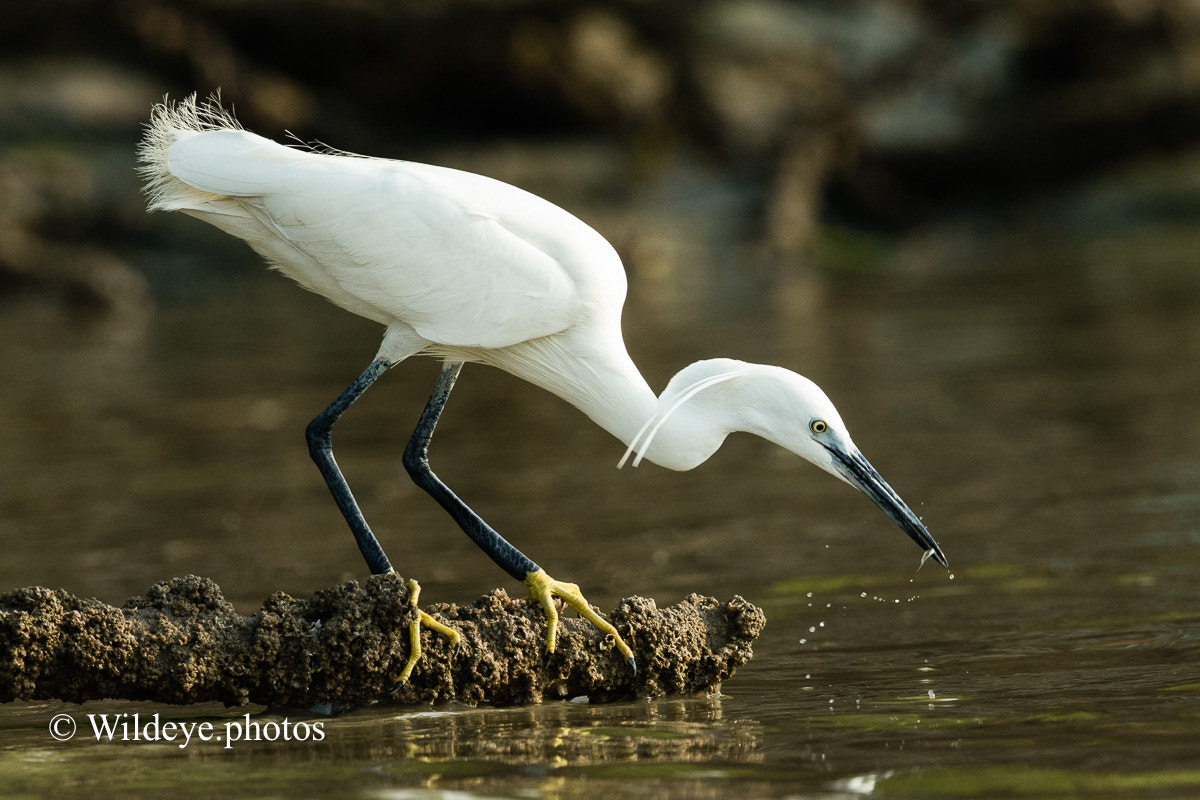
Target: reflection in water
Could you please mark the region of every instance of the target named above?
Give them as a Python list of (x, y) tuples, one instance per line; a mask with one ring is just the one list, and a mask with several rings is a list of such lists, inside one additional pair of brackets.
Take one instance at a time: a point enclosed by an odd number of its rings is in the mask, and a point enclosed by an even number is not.
[[(668, 316), (639, 301), (635, 274), (626, 328), (632, 354), (656, 389), (683, 363), (714, 354), (786, 365), (817, 381), (837, 404), (864, 452), (923, 519), (946, 550), (952, 569), (920, 568), (908, 540), (864, 498), (751, 436), (733, 437), (713, 461), (690, 473), (615, 468), (622, 446), (555, 398), (481, 367), (455, 393), (433, 466), (491, 521), (552, 573), (579, 583), (602, 608), (635, 591), (668, 603), (694, 590), (724, 598), (736, 592), (765, 607), (769, 621), (753, 661), (723, 687), (724, 696), (601, 706), (551, 704), (529, 709), (364, 709), (333, 721), (326, 750), (250, 747), (232, 755), (56, 747), (47, 758), (104, 773), (112, 792), (180, 770), (209, 792), (229, 788), (223, 763), (253, 764), (302, 789), (329, 785), (380, 796), (421, 786), (485, 796), (634, 796), (639, 779), (664, 796), (729, 796), (735, 784), (761, 796), (887, 791), (936, 796), (1036, 794), (1021, 774), (1054, 786), (1136, 786), (1195, 793), (1195, 705), (1200, 696), (1199, 417), (1200, 289), (1195, 272), (1125, 263), (1034, 266), (826, 280), (809, 308), (751, 297), (674, 299)], [(263, 278), (202, 306), (162, 310), (125, 335), (105, 337), (20, 308), (0, 316), (1, 417), (0, 587), (47, 584), (116, 603), (167, 576), (191, 572), (211, 576), (247, 611), (277, 589), (301, 595), (364, 572), (355, 548), (303, 448), (303, 425), (372, 358), (379, 331), (279, 281)], [(400, 571), (421, 578), (428, 601), (470, 601), (506, 580), (403, 475), (399, 455), (434, 377), (435, 364), (412, 364), (388, 374), (338, 430), (339, 460)], [(0, 727), (27, 748), (0, 760), (0, 773), (16, 778), (36, 771), (21, 754), (47, 746), (40, 709), (0, 710)]]
[(495, 761), (519, 764), (536, 763), (554, 767), (587, 767), (633, 760), (659, 762), (753, 763), (761, 760), (762, 727), (746, 720), (725, 720), (719, 696), (593, 707), (583, 703), (555, 703), (523, 709), (461, 709), (399, 714), (385, 731), (373, 720), (370, 726), (377, 735), (391, 738), (395, 752), (404, 758), (432, 762), (455, 761)]

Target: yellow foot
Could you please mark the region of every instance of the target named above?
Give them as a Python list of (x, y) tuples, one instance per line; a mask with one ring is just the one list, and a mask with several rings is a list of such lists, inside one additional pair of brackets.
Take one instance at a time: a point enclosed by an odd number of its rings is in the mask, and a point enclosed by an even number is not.
[[(460, 634), (455, 630), (439, 622), (425, 612), (417, 608), (419, 618), (411, 624), (409, 629), (410, 639), (410, 655), (403, 670), (396, 682), (394, 691), (407, 682), (422, 651), (420, 636), (421, 628), (425, 627), (449, 639), (452, 652), (456, 651), (461, 639)], [(409, 579), (405, 584), (410, 594), (410, 602), (415, 609), (418, 605), (420, 587), (416, 579)]]
[(555, 652), (559, 614), (552, 598), (557, 596), (600, 631), (610, 635), (614, 638), (617, 649), (624, 655), (631, 668), (636, 671), (636, 662), (631, 649), (623, 640), (613, 625), (595, 611), (584, 597), (576, 584), (561, 582), (551, 578), (543, 569), (527, 574), (525, 581), (530, 590), (529, 599), (538, 601), (542, 606), (547, 619), (546, 648), (548, 652)]

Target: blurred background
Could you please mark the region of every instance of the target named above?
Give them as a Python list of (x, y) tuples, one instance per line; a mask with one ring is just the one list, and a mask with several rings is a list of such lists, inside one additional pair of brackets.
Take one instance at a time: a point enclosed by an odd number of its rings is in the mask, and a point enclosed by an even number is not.
[(287, 131), (350, 151), (463, 165), (550, 194), (612, 238), (631, 273), (676, 284), (713, 258), (742, 282), (765, 281), (782, 293), (815, 272), (848, 268), (969, 269), (1017, 224), (1051, 245), (1065, 234), (1091, 238), (1113, 224), (1193, 213), (1200, 197), (1200, 7), (1184, 0), (1080, 0), (1063, 4), (1004, 0), (947, 4), (920, 0), (624, 2), (303, 0), (9, 4), (0, 28), (0, 288), (6, 298), (31, 295), (75, 309), (121, 312), (177, 296), (215, 279), (211, 258), (163, 257), (164, 241), (206, 234), (143, 214), (131, 153), (150, 104), (163, 97), (219, 91), (247, 127), (278, 139)]
[[(246, 246), (182, 214), (147, 214), (135, 170), (135, 146), (155, 101), (217, 91), (246, 127), (266, 136), (479, 171), (541, 194), (590, 223), (614, 243), (630, 274), (624, 326), (631, 355), (657, 390), (686, 362), (716, 355), (784, 365), (813, 378), (834, 400), (864, 453), (931, 528), (952, 566), (916, 568), (921, 553), (862, 496), (762, 440), (738, 435), (692, 473), (614, 467), (624, 447), (559, 400), (493, 370), (468, 366), (439, 428), (431, 453), (437, 472), (515, 545), (605, 610), (632, 593), (668, 604), (689, 593), (745, 596), (769, 615), (754, 658), (718, 696), (600, 707), (576, 704), (449, 714), (365, 710), (330, 734), (331, 750), (261, 748), (238, 757), (270, 770), (244, 784), (225, 758), (180, 758), (174, 749), (47, 747), (44, 704), (3, 712), (5, 785), (60, 788), (68, 760), (80, 786), (123, 797), (191, 771), (193, 792), (229, 796), (269, 783), (382, 796), (385, 789), (426, 786), (509, 797), (643, 797), (644, 791), (605, 776), (657, 782), (655, 796), (1069, 796), (1195, 796), (1200, 603), (1200, 4), (1191, 0), (745, 0), (348, 0), (69, 0), (4, 4), (0, 29), (0, 591), (40, 583), (116, 604), (175, 574), (210, 576), (246, 612), (280, 589), (303, 597), (365, 569), (303, 445), (303, 427), (370, 362), (382, 331), (273, 275)], [(365, 395), (334, 431), (339, 461), (397, 569), (422, 580), (422, 602), (467, 602), (498, 585), (519, 592), (404, 475), (399, 456), (436, 375), (436, 364), (414, 358)]]
[[(126, 0), (9, 7), (0, 26), (0, 414), (0, 538), (11, 555), (0, 568), (2, 585), (60, 584), (116, 602), (165, 577), (190, 571), (214, 577), (237, 601), (254, 603), (279, 585), (301, 593), (362, 571), (302, 445), (302, 428), (372, 357), (381, 331), (271, 274), (244, 244), (181, 214), (147, 214), (135, 169), (135, 146), (155, 101), (216, 92), (247, 128), (268, 136), (479, 171), (542, 194), (592, 224), (618, 248), (631, 278), (625, 338), (654, 388), (686, 362), (715, 354), (786, 365), (816, 380), (838, 404), (861, 447), (934, 530), (953, 561), (1007, 559), (1022, 548), (1046, 562), (1080, 567), (1076, 506), (1107, 492), (1132, 505), (1192, 483), (1199, 429), (1193, 407), (1200, 298), (1200, 5), (1180, 0), (940, 3), (913, 0), (694, 2), (320, 2)], [(557, 400), (488, 370), (473, 369), (457, 391), (434, 452), (455, 486), (531, 554), (561, 553), (562, 570), (585, 571), (601, 605), (628, 591), (745, 591), (851, 563), (890, 570), (908, 546), (862, 499), (841, 494), (764, 443), (735, 441), (694, 476), (612, 469), (622, 447)], [(399, 369), (339, 427), (339, 453), (383, 538), (431, 587), (428, 596), (465, 600), (502, 577), (403, 476), (398, 455), (433, 378), (430, 363)], [(618, 548), (625, 562), (573, 546), (596, 536)], [(833, 542), (843, 551), (831, 559), (811, 558)], [(1053, 530), (1026, 527), (1032, 510)]]
[[(0, 585), (63, 584), (114, 602), (174, 573), (210, 574), (241, 603), (284, 585), (299, 593), (362, 571), (302, 444), (303, 426), (371, 360), (381, 331), (272, 275), (244, 244), (181, 214), (147, 214), (135, 169), (135, 146), (155, 101), (217, 92), (247, 128), (268, 136), (479, 171), (542, 194), (597, 227), (619, 250), (631, 279), (625, 338), (655, 388), (686, 362), (715, 354), (786, 365), (816, 380), (837, 403), (862, 449), (926, 520), (955, 563), (1025, 557), (1085, 570), (1077, 539), (1100, 497), (1177, 508), (1186, 520), (1165, 542), (1193, 545), (1200, 335), (1200, 4), (1178, 0), (941, 3), (901, 0), (643, 2), (215, 0), (14, 4), (0, 22), (0, 446)], [(812, 572), (893, 567), (909, 545), (860, 498), (846, 496), (764, 443), (735, 441), (694, 476), (612, 469), (623, 448), (558, 401), (491, 370), (470, 369), (440, 430), (434, 459), (486, 517), (534, 555), (560, 554), (562, 568), (587, 571), (601, 605), (628, 591), (747, 591)], [(399, 368), (339, 426), (339, 453), (382, 535), (438, 597), (465, 600), (502, 577), (403, 476), (398, 457), (432, 380), (431, 363)], [(1109, 514), (1115, 561), (1130, 543), (1128, 526)], [(602, 558), (574, 544), (596, 536), (625, 558)], [(843, 550), (832, 558), (811, 558), (832, 543)]]

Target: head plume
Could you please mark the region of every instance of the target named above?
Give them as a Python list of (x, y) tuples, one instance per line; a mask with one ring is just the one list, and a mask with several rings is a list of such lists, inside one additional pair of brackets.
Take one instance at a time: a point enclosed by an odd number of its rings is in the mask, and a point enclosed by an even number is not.
[(747, 373), (752, 365), (729, 359), (712, 359), (692, 364), (674, 377), (663, 392), (656, 412), (643, 425), (631, 441), (618, 464), (621, 469), (633, 455), (632, 466), (638, 467), (656, 435), (669, 418), (698, 394), (711, 387), (741, 377)]

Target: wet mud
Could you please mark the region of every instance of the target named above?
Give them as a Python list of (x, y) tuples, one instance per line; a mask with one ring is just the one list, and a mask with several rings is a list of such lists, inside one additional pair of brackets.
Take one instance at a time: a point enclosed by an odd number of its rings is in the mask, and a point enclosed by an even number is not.
[(402, 578), (386, 574), (325, 589), (304, 600), (276, 592), (254, 616), (239, 615), (211, 580), (190, 575), (163, 581), (119, 608), (56, 589), (33, 587), (0, 594), (0, 701), (55, 699), (73, 702), (103, 699), (145, 700), (178, 704), (217, 701), (230, 705), (303, 706), (334, 704), (451, 702), (510, 705), (583, 697), (596, 702), (714, 690), (752, 657), (752, 644), (765, 625), (764, 611), (736, 596), (724, 603), (695, 594), (661, 610), (652, 599), (636, 597), (624, 599), (608, 616), (637, 657), (636, 673), (612, 645), (612, 640), (577, 618), (561, 618), (556, 653), (544, 652), (545, 618), (539, 606), (497, 590), (467, 606), (437, 604), (424, 609), (461, 632), (462, 640), (455, 653), (443, 637), (423, 630), (422, 653), (408, 682), (395, 687), (409, 654), (409, 626), (416, 613)]

